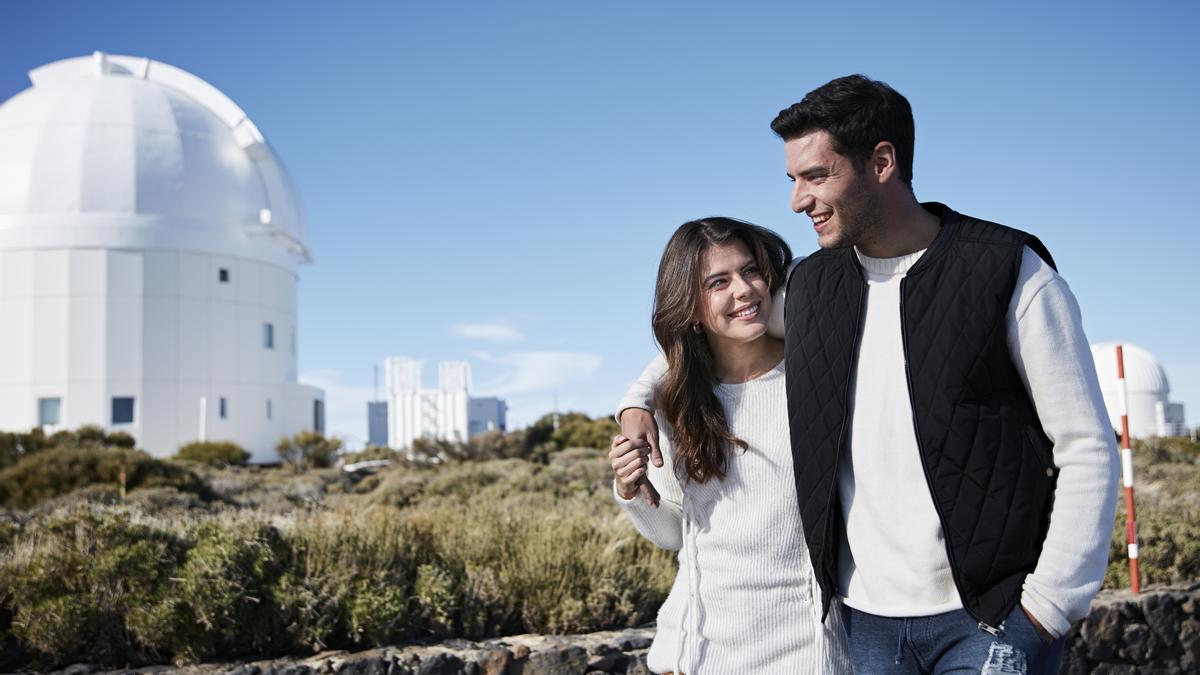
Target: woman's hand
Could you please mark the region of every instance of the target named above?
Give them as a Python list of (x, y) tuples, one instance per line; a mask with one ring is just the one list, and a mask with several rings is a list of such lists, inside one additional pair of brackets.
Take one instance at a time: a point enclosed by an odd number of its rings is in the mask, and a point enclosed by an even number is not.
[(637, 495), (639, 488), (639, 482), (643, 480), (647, 470), (650, 448), (647, 442), (639, 440), (631, 440), (622, 435), (616, 435), (613, 440), (609, 454), (609, 458), (614, 474), (617, 493), (625, 500), (633, 499)]

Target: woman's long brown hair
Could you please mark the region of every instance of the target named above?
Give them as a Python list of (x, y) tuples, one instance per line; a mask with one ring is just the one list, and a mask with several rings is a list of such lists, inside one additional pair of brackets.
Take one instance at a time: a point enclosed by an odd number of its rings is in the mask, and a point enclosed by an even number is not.
[(685, 223), (677, 229), (664, 250), (658, 271), (652, 320), (654, 333), (668, 363), (668, 370), (656, 389), (656, 405), (673, 429), (676, 467), (691, 480), (702, 483), (714, 477), (721, 481), (726, 475), (727, 451), (733, 446), (745, 449), (748, 445), (729, 430), (724, 411), (714, 391), (718, 381), (715, 374), (714, 357), (704, 333), (692, 330), (700, 305), (702, 255), (707, 248), (741, 241), (755, 259), (772, 295), (784, 283), (791, 258), (791, 250), (779, 235), (765, 228), (731, 218), (710, 217)]

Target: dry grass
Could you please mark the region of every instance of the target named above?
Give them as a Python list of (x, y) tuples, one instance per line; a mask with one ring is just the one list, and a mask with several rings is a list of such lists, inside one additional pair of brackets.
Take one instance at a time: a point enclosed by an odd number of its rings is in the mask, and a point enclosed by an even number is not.
[(511, 459), (437, 467), (399, 466), (358, 485), (343, 484), (335, 471), (296, 473), (289, 469), (205, 468), (198, 473), (221, 497), (210, 505), (168, 488), (132, 492), (126, 504), (111, 505), (112, 494), (80, 496), (47, 512), (12, 514), (0, 530), (0, 627), (7, 637), (0, 669), (22, 666), (46, 667), (79, 661), (117, 665), (205, 659), (212, 656), (262, 655), (342, 647), (364, 647), (422, 638), (485, 637), (524, 632), (577, 632), (636, 625), (652, 619), (674, 576), (673, 558), (639, 538), (611, 501), (606, 463), (599, 451), (573, 450), (557, 453), (547, 465)]

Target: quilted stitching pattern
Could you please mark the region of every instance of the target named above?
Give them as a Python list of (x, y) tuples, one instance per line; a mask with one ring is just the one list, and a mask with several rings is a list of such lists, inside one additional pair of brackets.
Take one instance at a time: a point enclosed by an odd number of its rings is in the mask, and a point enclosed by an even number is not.
[[(1044, 533), (1054, 481), (1035, 460), (1042, 433), (1032, 406), (1008, 357), (1005, 319), (1026, 242), (1053, 265), (1052, 259), (1036, 238), (1006, 227), (961, 216), (947, 209), (940, 238), (902, 283), (903, 311), (909, 372), (920, 445), (964, 601), (975, 614), (996, 625), (1017, 600), (1023, 578), (1035, 565)], [(818, 252), (800, 264), (792, 275), (788, 292), (786, 345), (787, 391), (796, 484), (804, 530), (826, 601), (837, 590), (836, 558), (842, 524), (836, 472), (848, 421), (848, 393), (865, 286), (851, 249)]]

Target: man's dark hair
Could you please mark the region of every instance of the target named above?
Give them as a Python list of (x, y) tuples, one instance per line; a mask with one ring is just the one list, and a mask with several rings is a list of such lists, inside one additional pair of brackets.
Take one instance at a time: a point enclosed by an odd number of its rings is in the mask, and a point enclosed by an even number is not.
[(850, 160), (857, 172), (862, 173), (878, 142), (888, 141), (895, 147), (896, 159), (901, 178), (911, 190), (913, 173), (912, 169), (915, 132), (911, 106), (904, 96), (883, 82), (870, 79), (862, 75), (851, 75), (835, 79), (809, 93), (799, 102), (780, 112), (771, 124), (771, 129), (786, 142), (822, 129), (831, 136), (833, 149)]

